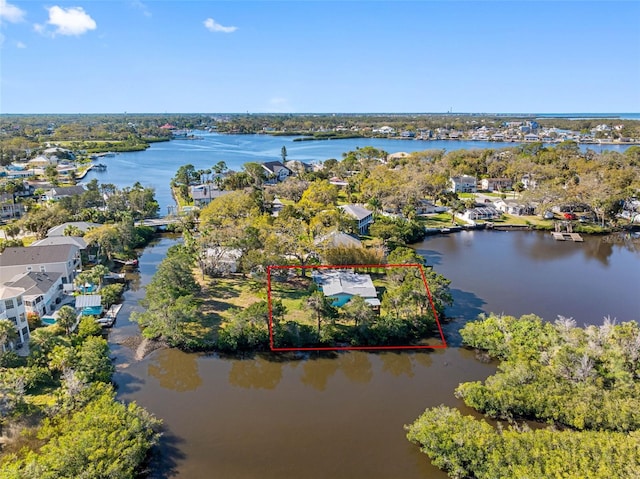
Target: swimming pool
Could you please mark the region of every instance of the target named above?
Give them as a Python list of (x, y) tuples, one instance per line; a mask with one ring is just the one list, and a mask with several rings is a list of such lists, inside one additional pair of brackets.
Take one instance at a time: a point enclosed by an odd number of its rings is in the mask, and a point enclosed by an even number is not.
[(41, 320), (42, 323), (46, 325), (55, 325), (56, 323), (56, 319), (52, 317), (42, 317)]

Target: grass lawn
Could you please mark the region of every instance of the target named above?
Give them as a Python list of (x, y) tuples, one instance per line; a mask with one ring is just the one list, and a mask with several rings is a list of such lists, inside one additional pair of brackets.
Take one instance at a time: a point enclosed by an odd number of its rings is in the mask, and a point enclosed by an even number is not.
[[(426, 228), (439, 228), (448, 227), (453, 225), (451, 215), (451, 214), (446, 212), (436, 214), (423, 216), (419, 217), (419, 222), (423, 224)], [(462, 223), (462, 221), (456, 218), (456, 223)]]
[(538, 216), (533, 215), (527, 216), (521, 216), (504, 214), (500, 219), (492, 220), (493, 223), (497, 225), (503, 224), (522, 225), (530, 225), (536, 227), (540, 227), (546, 229), (553, 227), (553, 220), (546, 220)]

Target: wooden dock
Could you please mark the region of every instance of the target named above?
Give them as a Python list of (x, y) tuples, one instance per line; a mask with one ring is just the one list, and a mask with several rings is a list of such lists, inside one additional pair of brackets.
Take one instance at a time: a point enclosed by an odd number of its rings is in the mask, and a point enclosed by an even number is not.
[(560, 241), (565, 241), (582, 242), (584, 241), (582, 237), (578, 233), (558, 232), (551, 232), (551, 233), (555, 240)]

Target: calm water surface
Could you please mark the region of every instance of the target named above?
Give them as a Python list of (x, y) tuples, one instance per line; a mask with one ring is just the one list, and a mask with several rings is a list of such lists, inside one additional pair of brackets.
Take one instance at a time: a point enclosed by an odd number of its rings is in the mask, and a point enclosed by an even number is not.
[[(430, 141), (375, 139), (353, 139), (294, 142), (292, 137), (274, 137), (266, 135), (224, 135), (201, 132), (195, 133), (203, 139), (195, 140), (177, 140), (152, 144), (148, 150), (141, 152), (122, 153), (100, 160), (109, 166), (104, 172), (92, 171), (86, 177), (85, 182), (97, 177), (99, 183), (111, 183), (119, 187), (131, 186), (135, 181), (139, 181), (146, 187), (153, 187), (156, 191), (156, 198), (160, 205), (160, 216), (168, 213), (168, 207), (175, 204), (171, 196), (169, 182), (181, 165), (191, 164), (197, 169), (207, 170), (220, 161), (224, 161), (230, 169), (240, 170), (245, 163), (281, 160), (281, 146), (286, 146), (288, 154), (287, 159), (308, 162), (321, 162), (331, 158), (341, 159), (343, 153), (367, 146), (371, 146), (392, 153), (403, 151), (412, 152), (433, 149), (444, 149), (448, 151), (460, 149), (499, 148), (515, 147), (518, 143), (506, 143), (467, 141), (450, 141), (446, 140)], [(604, 149), (623, 152), (629, 146), (619, 145), (581, 145), (583, 149), (589, 148), (598, 152)]]
[[(141, 361), (135, 361), (133, 348), (124, 344), (138, 333), (138, 327), (127, 320), (144, 294), (144, 288), (175, 239), (164, 238), (145, 249), (140, 259), (140, 271), (134, 275), (117, 323), (109, 337), (117, 366), (115, 378), (121, 400), (134, 400), (164, 420), (167, 429), (152, 465), (151, 477), (210, 478), (407, 478), (446, 478), (406, 439), (402, 426), (414, 420), (425, 408), (445, 403), (471, 413), (452, 395), (456, 386), (463, 381), (482, 380), (495, 371), (495, 366), (477, 361), (471, 352), (456, 347), (430, 352), (372, 354), (361, 352), (294, 358), (271, 354), (242, 359), (182, 353), (174, 350), (157, 350)], [(589, 238), (582, 244), (554, 242), (548, 235), (535, 233), (470, 232), (431, 238), (415, 246), (438, 271), (449, 278), (456, 303), (447, 313), (455, 319), (444, 326), (449, 344), (458, 345), (457, 329), (481, 312), (502, 312), (515, 315), (534, 313), (552, 321), (558, 314), (574, 317), (580, 323), (597, 323), (607, 314), (620, 320), (639, 319), (640, 276), (638, 245), (623, 239)], [(238, 169), (246, 162), (279, 159), (281, 146), (286, 145), (290, 158), (309, 162), (341, 157), (343, 152), (371, 145), (389, 152), (510, 146), (475, 142), (434, 142), (359, 139), (332, 141), (302, 142), (260, 135), (236, 136), (205, 134), (203, 139), (155, 144), (146, 152), (121, 154), (104, 160), (108, 165), (106, 173), (93, 172), (88, 176), (123, 187), (137, 181), (155, 188), (162, 215), (172, 203), (168, 183), (180, 165), (191, 163), (198, 169), (206, 169), (223, 160), (231, 169)]]
[[(430, 352), (372, 354), (361, 352), (294, 358), (269, 353), (246, 359), (233, 359), (158, 349), (142, 361), (134, 361), (132, 348), (117, 344), (138, 333), (137, 326), (127, 320), (144, 293), (143, 289), (174, 239), (163, 239), (146, 249), (140, 260), (140, 275), (126, 294), (124, 307), (110, 338), (118, 367), (114, 377), (121, 400), (134, 400), (164, 420), (167, 430), (153, 464), (152, 477), (219, 478), (274, 478), (293, 477), (316, 478), (445, 478), (406, 438), (402, 426), (414, 420), (425, 408), (445, 404), (471, 412), (452, 396), (455, 388), (462, 381), (482, 380), (495, 371), (495, 366), (477, 361), (471, 352), (456, 347)], [(432, 237), (416, 247), (438, 271), (451, 279), (456, 304), (448, 313), (457, 319), (446, 326), (448, 342), (457, 344), (456, 329), (480, 312), (495, 311), (518, 315), (532, 312), (553, 320), (558, 313), (576, 318), (579, 323), (598, 323), (606, 313), (621, 320), (640, 319), (640, 266), (639, 245), (627, 239), (588, 238), (583, 244), (554, 242), (547, 235), (527, 232), (475, 232)]]

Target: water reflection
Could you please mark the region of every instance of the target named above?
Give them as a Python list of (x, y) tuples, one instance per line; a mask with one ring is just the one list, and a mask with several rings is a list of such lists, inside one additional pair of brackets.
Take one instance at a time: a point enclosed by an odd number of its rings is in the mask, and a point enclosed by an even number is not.
[(276, 388), (282, 379), (283, 373), (282, 371), (283, 363), (279, 361), (269, 361), (263, 356), (256, 356), (255, 358), (232, 360), (231, 367), (229, 373), (229, 383), (238, 387), (252, 389), (250, 388), (271, 390)]
[(303, 384), (319, 391), (324, 391), (330, 378), (340, 369), (340, 363), (336, 357), (330, 358), (325, 356), (321, 357), (310, 358), (303, 362), (302, 369), (303, 372), (300, 379)]
[(414, 376), (413, 363), (414, 356), (406, 352), (389, 352), (378, 355), (382, 362), (382, 371), (389, 373), (396, 377), (401, 376), (406, 376), (410, 378)]
[(166, 389), (181, 392), (194, 390), (201, 386), (202, 382), (198, 369), (198, 355), (180, 352), (179, 350), (169, 349), (165, 349), (154, 352), (149, 360), (147, 371), (149, 376), (156, 378), (161, 386)]
[(351, 382), (365, 384), (370, 382), (373, 376), (372, 366), (369, 358), (369, 354), (361, 351), (351, 351), (350, 353), (339, 355), (339, 360), (340, 368), (343, 373)]

